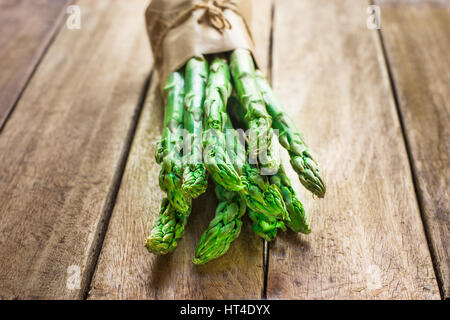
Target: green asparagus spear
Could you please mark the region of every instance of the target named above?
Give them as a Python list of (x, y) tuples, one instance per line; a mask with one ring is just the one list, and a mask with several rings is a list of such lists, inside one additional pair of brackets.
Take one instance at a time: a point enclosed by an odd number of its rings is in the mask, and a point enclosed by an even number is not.
[(205, 158), (205, 165), (215, 182), (219, 183), (228, 190), (237, 191), (242, 190), (244, 186), (239, 175), (234, 168), (226, 150), (225, 137), (223, 133), (227, 115), (226, 110), (227, 102), (232, 90), (229, 68), (227, 62), (223, 59), (217, 58), (210, 64), (210, 70), (206, 92), (206, 98), (204, 104), (205, 120), (204, 127), (206, 131), (203, 142)]
[[(254, 196), (249, 198), (248, 209), (249, 216), (253, 222), (253, 231), (267, 241), (271, 241), (276, 237), (278, 228), (286, 231), (285, 222), (291, 222), (287, 212), (285, 215), (275, 215), (271, 214), (272, 208), (267, 208), (259, 201), (250, 201), (258, 198), (261, 193), (255, 188)], [(255, 181), (256, 183), (250, 185), (249, 190), (255, 187), (262, 184), (275, 191), (274, 194), (275, 203), (281, 203), (280, 206), (285, 206), (283, 198), (283, 194), (279, 184), (272, 184), (268, 183), (267, 178), (260, 175), (256, 167), (245, 164), (246, 176), (249, 181)], [(238, 107), (239, 102), (233, 95), (229, 101), (228, 107), (229, 111), (234, 117), (237, 122), (240, 126), (244, 126), (242, 109)], [(238, 158), (238, 163), (242, 164), (245, 160)], [(252, 169), (252, 173), (248, 171)]]
[[(228, 153), (234, 164), (236, 170), (243, 176), (243, 181), (246, 187), (242, 190), (241, 195), (245, 200), (248, 208), (261, 214), (278, 219), (285, 220), (289, 219), (280, 189), (277, 185), (272, 185), (268, 182), (266, 177), (261, 176), (257, 167), (246, 163), (246, 158), (245, 147), (242, 143), (238, 133), (233, 128), (233, 126), (229, 118), (227, 118), (226, 126), (227, 132), (227, 138), (226, 140)], [(238, 102), (233, 98), (229, 100), (231, 104)]]
[(242, 217), (246, 211), (246, 205), (244, 200), (240, 197), (239, 193), (228, 191), (225, 188), (218, 184), (216, 187), (216, 192), (217, 198), (220, 202), (216, 210), (215, 216), (202, 236), (197, 249), (193, 263), (199, 265), (204, 264), (225, 254), (228, 250), (231, 243), (239, 236), (242, 225)]
[(309, 190), (321, 198), (324, 197), (326, 190), (325, 184), (321, 176), (319, 163), (313, 157), (301, 134), (299, 133), (294, 124), (284, 110), (281, 104), (275, 95), (270, 85), (265, 79), (263, 74), (258, 70), (256, 73), (256, 81), (267, 107), (268, 113), (272, 116), (273, 122), (272, 127), (279, 130), (279, 139), (280, 143), (289, 153), (291, 160), (291, 165), (297, 173), (302, 184)]
[(286, 206), (283, 200), (280, 188), (277, 186), (269, 183), (266, 178), (260, 175), (259, 171), (256, 167), (246, 164), (243, 166), (244, 177), (246, 177), (247, 187), (242, 195), (246, 200), (247, 205), (251, 210), (272, 218), (283, 220), (287, 220), (289, 219)]
[(253, 223), (253, 228), (254, 232), (265, 240), (269, 242), (273, 240), (277, 235), (277, 230), (280, 229), (286, 231), (285, 223), (281, 220), (264, 215), (251, 210), (248, 211), (249, 216)]
[(208, 62), (202, 57), (194, 57), (188, 61), (185, 70), (185, 99), (184, 128), (189, 132), (189, 143), (186, 154), (183, 160), (184, 167), (182, 188), (185, 193), (190, 195), (193, 199), (206, 192), (208, 182), (206, 170), (202, 160), (202, 143), (203, 121), (203, 104), (205, 97), (205, 89), (208, 76)]
[(287, 226), (291, 229), (296, 232), (300, 232), (306, 234), (310, 234), (311, 230), (308, 224), (306, 214), (302, 203), (297, 197), (295, 192), (291, 185), (290, 179), (287, 176), (282, 165), (281, 165), (279, 170), (277, 174), (270, 177), (271, 183), (278, 186), (281, 190), (281, 192), (289, 214), (290, 221), (286, 221)]
[(149, 251), (155, 254), (161, 255), (169, 253), (176, 249), (177, 245), (183, 234), (186, 223), (187, 223), (188, 215), (180, 213), (172, 206), (167, 198), (164, 198), (161, 205), (159, 216), (152, 230), (151, 234), (147, 239), (146, 246)]
[(249, 148), (249, 154), (252, 159), (258, 159), (261, 166), (273, 172), (277, 172), (279, 165), (279, 160), (271, 154), (271, 141), (273, 134), (271, 116), (267, 113), (264, 100), (261, 95), (258, 87), (256, 83), (255, 70), (253, 59), (249, 51), (244, 49), (236, 49), (231, 55), (231, 62), (230, 66), (237, 94), (240, 101), (240, 107), (244, 109), (245, 114), (244, 119), (250, 131)]
[(182, 75), (178, 72), (174, 72), (168, 78), (164, 87), (165, 99), (165, 105), (164, 128), (161, 141), (158, 143), (156, 153), (156, 161), (162, 166), (159, 177), (159, 182), (161, 189), (167, 193), (168, 199), (172, 206), (178, 211), (187, 215), (189, 211), (191, 200), (182, 190), (183, 173), (182, 154), (182, 150), (183, 140), (182, 135), (184, 107), (184, 80)]

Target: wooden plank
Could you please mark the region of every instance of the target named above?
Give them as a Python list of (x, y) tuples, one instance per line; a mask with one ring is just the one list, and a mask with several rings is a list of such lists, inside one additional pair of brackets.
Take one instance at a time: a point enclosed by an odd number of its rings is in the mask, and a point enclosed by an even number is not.
[[(128, 148), (128, 137), (135, 122), (136, 113), (150, 69), (150, 55), (143, 20), (143, 14), (147, 1), (139, 0), (124, 1), (110, 0), (97, 1), (81, 0), (83, 25), (81, 30), (62, 29), (30, 83), (0, 137), (0, 298), (51, 298), (66, 299), (83, 297), (89, 282), (105, 223), (109, 215), (120, 175), (120, 168)], [(77, 291), (77, 267), (80, 271), (81, 289)]]
[(411, 157), (426, 229), (429, 237), (440, 284), (445, 298), (450, 298), (450, 233), (450, 205), (449, 201), (450, 169), (450, 132), (448, 126), (450, 122), (450, 6), (448, 1), (421, 1), (407, 2), (375, 1), (381, 7), (382, 27), (382, 34), (395, 86)]
[(275, 3), (273, 69), (274, 87), (298, 126), (304, 133), (322, 165), (328, 188), (325, 200), (314, 199), (300, 186), (294, 174), (290, 172), (312, 218), (312, 234), (303, 236), (288, 232), (279, 237), (270, 247), (267, 298), (324, 299), (438, 299), (439, 293), (415, 196), (406, 152), (377, 32), (366, 28), (366, 3), (358, 0), (345, 0), (337, 2), (322, 0), (280, 0)]
[(0, 108), (0, 131), (3, 126), (8, 116), (45, 51), (60, 24), (65, 12), (66, 4), (73, 2), (69, 0), (50, 0), (20, 1), (0, 0)]
[[(155, 75), (141, 116), (110, 223), (89, 294), (89, 299), (225, 299), (260, 298), (263, 290), (263, 242), (253, 234), (249, 220), (245, 220), (240, 238), (233, 243), (228, 253), (220, 259), (211, 262), (204, 266), (197, 267), (191, 262), (200, 237), (214, 215), (217, 203), (211, 186), (207, 193), (194, 202), (192, 212), (183, 238), (175, 252), (167, 256), (156, 256), (147, 252), (144, 243), (158, 214), (163, 193), (159, 188), (158, 179), (160, 168), (154, 160), (155, 144), (161, 138), (163, 113), (161, 97), (158, 88), (159, 84)], [(270, 39), (270, 22), (271, 2), (259, 0), (255, 10), (255, 37), (260, 56), (267, 56)]]

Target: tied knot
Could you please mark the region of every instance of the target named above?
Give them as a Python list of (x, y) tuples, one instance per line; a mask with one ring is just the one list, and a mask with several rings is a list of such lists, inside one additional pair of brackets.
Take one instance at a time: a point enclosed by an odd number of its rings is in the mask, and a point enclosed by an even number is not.
[[(198, 23), (207, 23), (222, 34), (224, 30), (233, 28), (230, 22), (225, 16), (223, 12), (227, 9), (242, 17), (241, 13), (240, 13), (236, 4), (230, 0), (201, 0), (193, 5), (193, 6), (179, 13), (177, 17), (168, 24), (166, 25), (164, 30), (157, 41), (154, 51), (155, 53), (156, 51), (155, 58), (157, 62), (162, 60), (161, 53), (161, 46), (164, 39), (169, 31), (177, 27), (186, 21), (192, 14), (195, 10), (204, 10), (202, 16), (198, 19)], [(244, 19), (245, 25), (250, 35), (249, 27)]]
[(228, 0), (202, 0), (204, 1), (195, 4), (193, 10), (204, 10), (203, 15), (198, 19), (198, 23), (206, 23), (213, 27), (222, 34), (223, 30), (232, 28), (231, 24), (224, 14), (224, 10), (231, 10), (237, 12), (237, 8), (233, 3)]
[[(193, 0), (188, 2), (188, 7), (171, 13), (169, 16), (164, 16), (161, 11), (155, 10), (150, 5), (147, 11), (147, 21), (153, 19), (151, 24), (149, 32), (156, 32), (155, 38), (151, 39), (156, 68), (162, 65), (164, 52), (163, 47), (164, 41), (168, 33), (172, 30), (177, 28), (191, 18), (196, 11), (201, 11), (200, 15), (196, 22), (200, 25), (205, 25), (214, 29), (223, 36), (227, 30), (231, 30), (234, 26), (230, 20), (234, 22), (237, 19), (232, 19), (233, 15), (241, 18), (248, 35), (249, 39), (253, 42), (250, 29), (244, 17), (239, 9), (239, 2), (235, 0)], [(228, 9), (230, 16), (226, 15)], [(170, 0), (160, 0), (161, 2)], [(197, 29), (196, 33), (201, 33)], [(155, 0), (155, 4), (159, 2)], [(160, 17), (162, 14), (163, 18)]]

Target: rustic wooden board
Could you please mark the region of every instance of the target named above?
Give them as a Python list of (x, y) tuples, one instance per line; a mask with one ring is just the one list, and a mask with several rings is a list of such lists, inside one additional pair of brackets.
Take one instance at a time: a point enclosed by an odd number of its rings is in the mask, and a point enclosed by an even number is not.
[(443, 293), (445, 298), (450, 298), (450, 233), (450, 206), (449, 201), (450, 169), (450, 133), (449, 129), (450, 117), (450, 6), (448, 1), (421, 1), (409, 2), (375, 1), (381, 6), (382, 34), (395, 86), (411, 157), (426, 229), (429, 238)]
[(438, 299), (439, 293), (415, 195), (406, 152), (377, 32), (366, 28), (366, 2), (357, 0), (333, 2), (324, 0), (297, 1), (293, 0), (281, 0), (275, 3), (273, 67), (273, 83), (276, 91), (317, 155), (324, 169), (328, 190), (324, 200), (313, 199), (298, 183), (296, 185), (312, 218), (312, 235), (302, 236), (289, 232), (280, 236), (270, 247), (267, 298), (326, 299)]
[(22, 1), (0, 0), (0, 108), (0, 131), (12, 109), (46, 49), (60, 24), (67, 4), (73, 2), (69, 0), (46, 0)]
[[(263, 289), (263, 242), (253, 234), (249, 221), (246, 219), (240, 238), (233, 243), (228, 253), (223, 257), (198, 268), (191, 262), (201, 235), (214, 215), (217, 202), (211, 187), (207, 193), (195, 201), (185, 234), (174, 254), (159, 257), (147, 252), (144, 243), (158, 214), (163, 193), (159, 188), (158, 179), (160, 168), (154, 160), (155, 145), (161, 136), (163, 114), (161, 97), (159, 93), (157, 75), (155, 75), (141, 116), (104, 244), (91, 287), (89, 299), (218, 299), (261, 298)], [(270, 34), (271, 2), (259, 0), (254, 12), (255, 40), (261, 57), (268, 57)]]
[[(141, 0), (122, 1), (114, 0), (95, 1), (81, 0), (79, 4), (82, 10), (82, 30), (62, 28), (23, 95), (0, 136), (0, 277), (0, 298), (82, 298), (89, 283), (104, 228), (120, 178), (120, 167), (124, 162), (131, 130), (134, 126), (143, 88), (150, 71), (149, 50), (143, 22), (143, 14), (147, 1)], [(77, 268), (68, 269), (71, 265), (80, 267), (81, 290), (69, 290), (66, 283), (76, 285)]]

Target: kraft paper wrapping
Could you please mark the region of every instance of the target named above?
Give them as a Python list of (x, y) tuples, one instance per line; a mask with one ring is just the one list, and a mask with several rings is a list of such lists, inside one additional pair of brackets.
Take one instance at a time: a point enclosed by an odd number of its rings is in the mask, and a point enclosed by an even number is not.
[[(155, 68), (159, 73), (162, 87), (169, 75), (184, 66), (190, 58), (201, 55), (225, 52), (240, 48), (248, 49), (252, 53), (257, 65), (257, 58), (255, 54), (254, 45), (249, 27), (251, 21), (252, 5), (251, 0), (152, 0), (146, 12), (146, 23), (153, 54)], [(208, 19), (202, 19), (207, 15), (217, 22), (217, 11), (225, 20), (229, 28), (218, 29), (211, 24)], [(224, 7), (232, 7), (232, 9), (224, 9)]]

